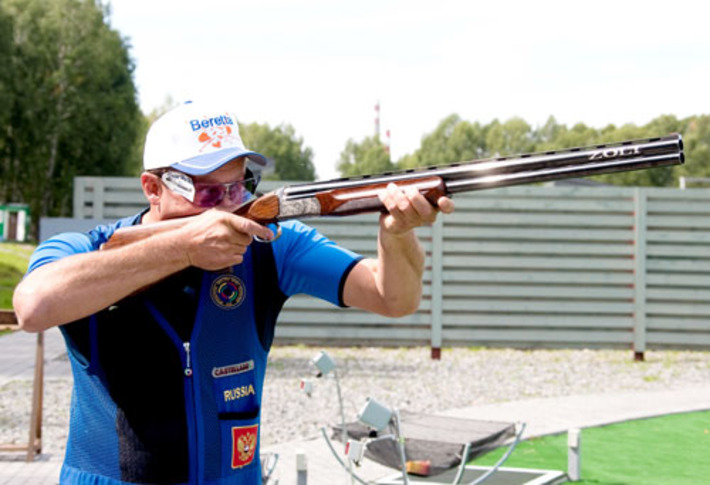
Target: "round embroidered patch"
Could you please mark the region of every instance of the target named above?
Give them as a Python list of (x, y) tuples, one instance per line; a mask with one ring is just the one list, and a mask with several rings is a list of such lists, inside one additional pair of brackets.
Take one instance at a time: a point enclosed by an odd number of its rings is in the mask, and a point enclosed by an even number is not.
[(212, 300), (218, 307), (228, 310), (236, 309), (243, 301), (245, 296), (245, 286), (241, 279), (231, 274), (224, 274), (215, 279), (212, 284), (210, 292)]

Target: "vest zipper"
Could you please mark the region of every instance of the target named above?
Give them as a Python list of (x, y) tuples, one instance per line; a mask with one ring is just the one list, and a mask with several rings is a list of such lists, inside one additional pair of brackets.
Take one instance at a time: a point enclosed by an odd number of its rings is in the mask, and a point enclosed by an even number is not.
[(184, 371), (185, 376), (190, 377), (191, 377), (193, 373), (191, 365), (191, 363), (190, 342), (183, 342), (183, 347), (185, 351), (186, 358), (186, 362), (185, 366)]
[[(182, 343), (185, 354), (185, 364), (183, 372), (186, 379), (185, 383), (186, 399), (186, 410), (188, 421), (194, 422), (194, 430), (197, 434), (197, 418), (195, 396), (195, 381), (193, 378), (193, 370), (191, 360), (191, 346), (189, 340)], [(190, 446), (191, 461), (194, 465), (193, 472), (194, 474), (191, 478), (191, 483), (202, 483), (202, 479), (200, 473), (200, 461), (198, 439), (195, 434), (194, 441), (194, 446)], [(193, 439), (189, 441), (193, 444)]]

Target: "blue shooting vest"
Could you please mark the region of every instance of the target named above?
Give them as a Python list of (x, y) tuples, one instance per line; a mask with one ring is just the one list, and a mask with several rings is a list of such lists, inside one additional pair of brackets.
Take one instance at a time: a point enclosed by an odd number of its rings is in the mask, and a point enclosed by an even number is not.
[[(186, 269), (92, 316), (59, 327), (65, 339), (74, 377), (74, 390), (65, 459), (60, 478), (61, 483), (101, 485), (136, 484), (261, 484), (259, 456), (259, 421), (264, 375), (277, 317), (287, 297), (302, 292), (344, 307), (342, 295), (347, 275), (362, 257), (335, 245), (313, 229), (294, 220), (282, 224), (283, 236), (273, 244), (251, 243), (242, 263), (225, 272), (206, 272), (193, 268)], [(138, 224), (143, 212), (85, 233), (67, 233), (45, 240), (32, 255), (29, 271), (71, 255), (98, 250), (117, 228)]]
[[(188, 339), (180, 335), (149, 297), (161, 291), (160, 284), (140, 295), (82, 322), (69, 325), (88, 325), (88, 342), (83, 343), (86, 353), (71, 351), (81, 344), (72, 333), (63, 330), (68, 346), (75, 379), (75, 393), (73, 401), (70, 432), (60, 483), (104, 485), (132, 483), (261, 484), (261, 469), (259, 455), (260, 407), (268, 352), (273, 336), (273, 325), (286, 297), (279, 291), (270, 246), (253, 243), (242, 264), (223, 272), (202, 272), (195, 321)], [(152, 450), (169, 446), (171, 438), (176, 443), (173, 455)], [(174, 389), (181, 381), (184, 409)], [(120, 375), (115, 364), (107, 365), (109, 359), (123, 363)], [(130, 332), (130, 340), (116, 342)], [(155, 436), (168, 434), (175, 429), (175, 437)], [(151, 383), (157, 387), (165, 386), (165, 392), (155, 390)], [(144, 383), (131, 387), (134, 379)], [(115, 322), (111, 320), (112, 312), (118, 314)], [(129, 326), (141, 320), (135, 329)], [(257, 324), (266, 329), (259, 332)]]

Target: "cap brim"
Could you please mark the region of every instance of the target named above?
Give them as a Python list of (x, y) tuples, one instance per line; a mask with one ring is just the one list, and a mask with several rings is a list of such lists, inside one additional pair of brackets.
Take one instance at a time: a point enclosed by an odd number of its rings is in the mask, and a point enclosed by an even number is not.
[(236, 148), (229, 148), (191, 158), (183, 161), (172, 164), (171, 167), (175, 169), (190, 175), (204, 175), (212, 172), (229, 162), (237, 158), (246, 157), (251, 161), (261, 166), (267, 166), (267, 159), (262, 154), (234, 147)]

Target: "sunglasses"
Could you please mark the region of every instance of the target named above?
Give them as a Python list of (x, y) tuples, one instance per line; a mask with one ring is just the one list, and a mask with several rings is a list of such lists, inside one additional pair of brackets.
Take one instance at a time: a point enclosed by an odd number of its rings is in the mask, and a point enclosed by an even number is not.
[(226, 198), (231, 204), (240, 204), (250, 199), (255, 193), (260, 177), (247, 170), (247, 175), (252, 175), (248, 178), (230, 183), (218, 184), (196, 183), (189, 175), (174, 171), (165, 171), (160, 177), (165, 186), (173, 192), (184, 197), (196, 206), (203, 208), (212, 208), (217, 206)]

